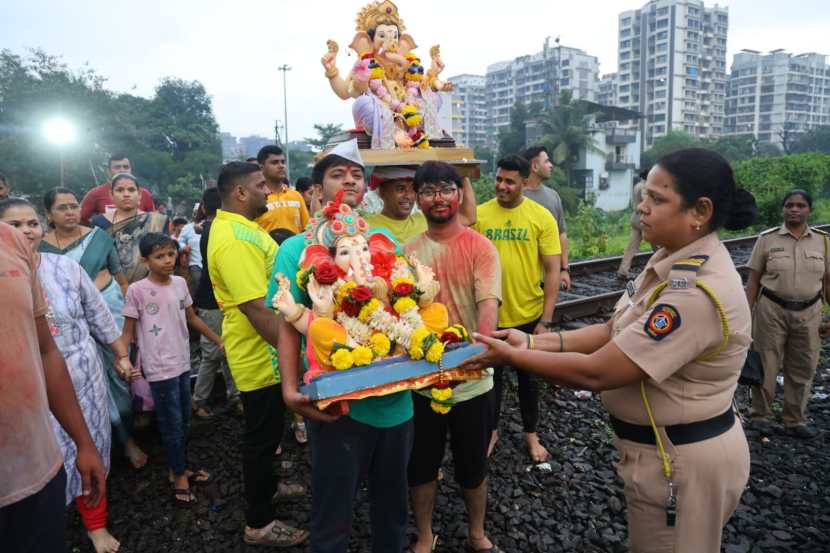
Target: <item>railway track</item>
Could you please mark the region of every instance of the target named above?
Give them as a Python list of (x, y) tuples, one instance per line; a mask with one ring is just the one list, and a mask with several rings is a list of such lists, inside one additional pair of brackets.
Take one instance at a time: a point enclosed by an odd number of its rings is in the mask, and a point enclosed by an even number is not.
[[(554, 315), (554, 321), (560, 323), (568, 322), (581, 318), (601, 315), (610, 311), (624, 292), (625, 281), (619, 278), (616, 273), (623, 256), (611, 256), (570, 262), (569, 266), (574, 284), (572, 290), (560, 292)], [(724, 240), (723, 242), (731, 254), (738, 270), (745, 277), (749, 269), (745, 266), (758, 235), (754, 235)], [(652, 251), (636, 253), (632, 266), (631, 273), (638, 274), (652, 255)], [(830, 232), (830, 224), (826, 225), (815, 225), (819, 229)]]

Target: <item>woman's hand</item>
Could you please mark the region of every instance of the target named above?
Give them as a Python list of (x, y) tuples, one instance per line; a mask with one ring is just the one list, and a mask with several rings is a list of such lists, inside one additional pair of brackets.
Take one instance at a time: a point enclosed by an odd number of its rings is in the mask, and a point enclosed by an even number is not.
[(493, 337), (488, 337), (475, 332), (473, 336), (474, 342), (483, 344), (487, 347), (485, 351), (463, 362), (459, 367), (464, 370), (482, 370), (488, 368), (511, 364), (510, 359), (514, 353), (523, 349), (527, 349), (527, 339), (524, 333), (515, 329), (493, 331)]
[(141, 377), (140, 371), (134, 367), (129, 358), (125, 356), (117, 359), (115, 364), (118, 372), (122, 379), (128, 382)]

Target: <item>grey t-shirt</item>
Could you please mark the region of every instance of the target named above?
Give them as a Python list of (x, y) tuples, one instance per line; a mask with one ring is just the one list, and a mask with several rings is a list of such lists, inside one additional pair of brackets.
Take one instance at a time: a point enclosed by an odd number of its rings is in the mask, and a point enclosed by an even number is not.
[(538, 188), (534, 189), (525, 188), (523, 192), (524, 196), (533, 200), (545, 207), (555, 217), (559, 230), (560, 234), (566, 233), (566, 224), (562, 202), (558, 193), (554, 190), (542, 184)]

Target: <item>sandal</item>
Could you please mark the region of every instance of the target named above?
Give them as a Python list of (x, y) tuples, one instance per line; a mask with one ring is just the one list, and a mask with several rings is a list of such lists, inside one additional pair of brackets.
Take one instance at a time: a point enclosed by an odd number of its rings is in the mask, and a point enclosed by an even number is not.
[(307, 444), (308, 440), (307, 430), (305, 422), (297, 422), (293, 424), (294, 430), (294, 436), (296, 441), (300, 444)]
[(204, 406), (195, 406), (193, 411), (195, 416), (200, 419), (205, 420), (209, 420), (214, 417), (214, 413)]
[(272, 502), (284, 502), (296, 500), (304, 497), (308, 494), (306, 488), (300, 484), (296, 484), (278, 483), (277, 490), (272, 498)]
[(309, 532), (305, 530), (294, 528), (278, 520), (275, 520), (269, 532), (258, 538), (249, 536), (247, 532), (243, 534), (243, 541), (248, 545), (276, 547), (289, 547), (301, 544), (307, 540), (309, 536)]
[(210, 473), (202, 469), (197, 469), (190, 472), (192, 473), (188, 475), (188, 479), (191, 483), (198, 484), (206, 483), (210, 481), (211, 477)]
[(464, 551), (467, 553), (504, 553), (504, 551), (500, 549), (497, 545), (493, 544), (492, 548), (482, 549), (476, 549), (472, 547), (468, 540), (465, 540), (464, 545)]
[[(196, 497), (190, 489), (173, 488), (172, 495), (173, 499), (176, 503), (181, 504), (188, 506), (196, 504)], [(184, 500), (183, 496), (188, 498)]]

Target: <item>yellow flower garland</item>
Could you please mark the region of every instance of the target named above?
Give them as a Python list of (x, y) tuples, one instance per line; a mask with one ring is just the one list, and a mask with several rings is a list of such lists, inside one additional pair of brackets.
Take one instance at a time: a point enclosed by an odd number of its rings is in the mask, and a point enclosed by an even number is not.
[(331, 360), (336, 370), (343, 370), (351, 368), (355, 362), (355, 358), (350, 350), (346, 348), (340, 348), (331, 355)]
[(429, 348), (425, 356), (426, 360), (432, 363), (437, 363), (439, 362), (444, 351), (444, 344), (436, 339)]
[(381, 307), (381, 302), (377, 298), (373, 298), (363, 306), (360, 311), (358, 318), (361, 322), (367, 322), (370, 316), (373, 312)]
[(352, 354), (354, 361), (354, 366), (362, 366), (367, 365), (371, 363), (373, 359), (373, 354), (372, 350), (368, 347), (364, 346), (357, 346), (352, 350)]
[(394, 305), (394, 309), (397, 313), (402, 314), (411, 309), (417, 308), (417, 304), (414, 300), (409, 297), (401, 297), (395, 301)]
[(374, 354), (378, 357), (383, 357), (389, 354), (391, 347), (391, 341), (386, 335), (379, 333), (374, 333), (370, 340)]
[(451, 406), (440, 403), (435, 401), (431, 401), (430, 406), (432, 410), (440, 414), (447, 414), (451, 410)]

